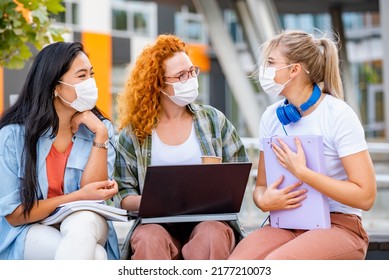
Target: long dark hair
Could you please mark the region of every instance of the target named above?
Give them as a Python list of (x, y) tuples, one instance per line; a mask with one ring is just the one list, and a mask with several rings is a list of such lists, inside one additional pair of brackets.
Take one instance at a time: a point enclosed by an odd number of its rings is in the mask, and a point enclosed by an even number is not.
[[(25, 163), (25, 173), (21, 185), (21, 191), (20, 193), (22, 205), (24, 206), (23, 213), (26, 217), (29, 214), (35, 202), (38, 198), (38, 191), (39, 184), (37, 178), (37, 143), (40, 137), (52, 127), (51, 137), (57, 135), (59, 127), (59, 119), (54, 107), (54, 91), (58, 81), (70, 68), (74, 60), (79, 53), (84, 51), (82, 44), (78, 42), (56, 42), (45, 47), (38, 53), (34, 60), (18, 98), (14, 105), (6, 110), (0, 120), (0, 129), (5, 126), (11, 124), (17, 124), (24, 125), (25, 131), (25, 140), (22, 159)], [(96, 107), (93, 112), (101, 118), (101, 114)]]

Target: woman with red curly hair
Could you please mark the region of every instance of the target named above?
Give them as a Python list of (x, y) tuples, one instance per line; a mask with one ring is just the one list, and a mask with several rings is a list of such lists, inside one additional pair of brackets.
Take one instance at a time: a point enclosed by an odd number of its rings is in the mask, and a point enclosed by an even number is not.
[[(117, 206), (133, 212), (139, 209), (147, 165), (199, 164), (203, 155), (219, 156), (225, 162), (249, 161), (245, 149), (234, 127), (221, 112), (211, 106), (193, 104), (198, 95), (198, 81), (199, 67), (193, 65), (188, 55), (185, 43), (174, 35), (160, 35), (153, 44), (146, 47), (138, 57), (127, 81), (124, 93), (119, 96), (119, 127), (120, 131), (117, 143), (117, 157), (114, 176), (119, 186), (119, 194), (115, 199)], [(206, 221), (198, 223), (142, 224), (136, 221), (128, 234), (122, 250), (122, 259), (227, 259), (240, 237), (232, 228), (233, 224), (219, 221)]]

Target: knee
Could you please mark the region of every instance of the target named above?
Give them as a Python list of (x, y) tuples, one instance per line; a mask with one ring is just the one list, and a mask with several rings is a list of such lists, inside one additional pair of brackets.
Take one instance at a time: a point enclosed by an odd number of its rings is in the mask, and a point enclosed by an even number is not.
[(131, 243), (136, 246), (137, 245), (145, 246), (149, 247), (152, 246), (159, 246), (169, 239), (169, 234), (166, 229), (162, 226), (157, 224), (146, 224), (144, 225), (139, 225), (135, 230), (132, 235), (131, 239)]
[(195, 227), (194, 234), (198, 234), (205, 235), (211, 237), (220, 238), (220, 236), (225, 236), (229, 238), (232, 238), (234, 234), (232, 228), (227, 225), (226, 223), (218, 221), (204, 221), (199, 224)]
[(131, 243), (130, 247), (133, 253), (131, 258), (140, 260), (149, 259), (159, 260), (166, 259), (178, 259), (180, 254), (179, 245), (175, 243), (174, 239), (164, 227), (160, 225), (156, 224), (148, 224), (146, 225), (139, 225), (134, 231), (131, 237)]
[(105, 249), (99, 244), (96, 244), (95, 257), (94, 259), (97, 260), (107, 260), (107, 253)]
[(90, 211), (78, 211), (68, 216), (61, 224), (61, 234), (72, 234), (81, 235), (90, 233), (95, 234), (96, 232), (99, 237), (102, 232), (104, 236), (108, 234), (108, 225), (105, 219), (98, 214), (94, 212)]
[(232, 251), (235, 245), (235, 240), (233, 230), (226, 223), (217, 221), (206, 221), (202, 222), (195, 227), (191, 235), (190, 240), (182, 249), (182, 253), (185, 259), (226, 259)]

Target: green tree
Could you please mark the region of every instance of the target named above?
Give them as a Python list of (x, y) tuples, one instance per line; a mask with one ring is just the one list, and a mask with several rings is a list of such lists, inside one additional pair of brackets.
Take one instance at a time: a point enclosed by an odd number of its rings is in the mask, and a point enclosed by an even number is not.
[(62, 36), (65, 32), (64, 29), (52, 26), (53, 23), (49, 16), (51, 14), (58, 14), (66, 9), (61, 4), (61, 0), (0, 0), (0, 66), (13, 69), (18, 69), (23, 68), (26, 62), (32, 55), (31, 47), (40, 50), (48, 43), (56, 41), (64, 41)]

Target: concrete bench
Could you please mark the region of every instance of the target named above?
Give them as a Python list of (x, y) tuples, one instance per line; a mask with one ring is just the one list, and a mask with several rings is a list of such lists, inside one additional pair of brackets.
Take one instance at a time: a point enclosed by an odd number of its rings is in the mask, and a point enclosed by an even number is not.
[(376, 178), (377, 186), (378, 188), (382, 188), (389, 189), (389, 174), (376, 174)]
[(370, 239), (369, 244), (368, 251), (365, 259), (368, 260), (389, 260), (389, 233), (370, 233), (369, 236)]

